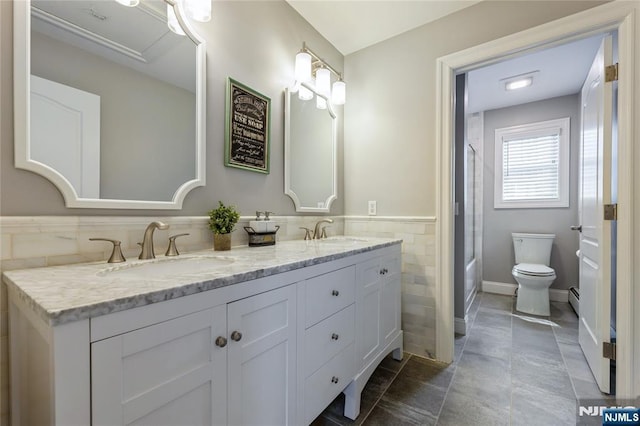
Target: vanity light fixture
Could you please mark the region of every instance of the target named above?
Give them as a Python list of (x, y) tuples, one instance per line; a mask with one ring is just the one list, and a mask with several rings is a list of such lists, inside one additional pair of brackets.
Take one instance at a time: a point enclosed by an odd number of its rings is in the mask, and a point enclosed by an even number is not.
[[(346, 83), (343, 81), (342, 74), (338, 72), (312, 51), (303, 43), (302, 49), (296, 54), (294, 71), (296, 81), (292, 90), (299, 90), (298, 95), (299, 99), (304, 100), (309, 100), (313, 98), (313, 92), (300, 83), (312, 85), (316, 92), (322, 95), (316, 98), (316, 106), (321, 109), (325, 109), (327, 100), (330, 100), (333, 105), (344, 105), (346, 100)], [(332, 86), (331, 81), (331, 74), (335, 75), (337, 79)]]
[(533, 80), (534, 74), (539, 73), (539, 70), (537, 70), (522, 74), (513, 76), (502, 79), (501, 82), (504, 82), (505, 90), (510, 91), (519, 89), (531, 86), (533, 84)]
[(211, 14), (212, 0), (185, 0), (185, 5), (186, 11), (188, 16), (199, 22), (207, 22), (211, 20)]
[[(185, 35), (178, 21), (173, 8), (173, 5), (177, 3), (182, 3), (187, 16), (196, 21), (203, 22), (207, 22), (211, 20), (212, 0), (175, 0), (167, 2), (167, 25), (171, 31), (179, 35)], [(138, 6), (140, 0), (114, 0), (118, 3), (128, 7), (134, 7)]]

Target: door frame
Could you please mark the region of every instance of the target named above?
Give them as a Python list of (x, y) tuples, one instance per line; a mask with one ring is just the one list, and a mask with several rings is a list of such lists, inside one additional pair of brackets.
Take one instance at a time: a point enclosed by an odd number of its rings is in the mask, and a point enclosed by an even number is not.
[(439, 183), (436, 187), (437, 216), (436, 229), (436, 359), (445, 362), (452, 362), (454, 349), (454, 187), (453, 149), (454, 145), (454, 93), (456, 72), (463, 72), (511, 57), (611, 30), (618, 30), (618, 59), (619, 65), (618, 96), (618, 197), (617, 320), (617, 370), (616, 379), (617, 395), (623, 397), (634, 397), (640, 390), (636, 388), (638, 372), (634, 372), (634, 295), (632, 284), (634, 261), (634, 245), (633, 234), (634, 228), (633, 143), (640, 135), (640, 129), (634, 130), (634, 120), (637, 116), (634, 97), (635, 55), (634, 35), (636, 30), (635, 21), (636, 8), (633, 2), (612, 2), (492, 41), (438, 58), (436, 62), (436, 174)]

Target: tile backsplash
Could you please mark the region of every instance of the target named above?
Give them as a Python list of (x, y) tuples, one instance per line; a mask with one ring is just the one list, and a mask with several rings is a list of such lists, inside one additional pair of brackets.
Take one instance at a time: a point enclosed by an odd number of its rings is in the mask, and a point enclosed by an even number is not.
[[(207, 226), (207, 217), (187, 217), (181, 216), (155, 217), (49, 216), (31, 217), (0, 217), (0, 271), (95, 261), (106, 261), (112, 250), (112, 243), (88, 241), (91, 236), (121, 240), (123, 254), (128, 259), (136, 259), (140, 251), (139, 243), (146, 227), (151, 221), (160, 220), (170, 225), (169, 230), (156, 230), (154, 236), (155, 254), (163, 254), (167, 248), (168, 236), (185, 232), (190, 234), (177, 239), (178, 250), (183, 253), (212, 248), (212, 235)], [(409, 218), (405, 217), (372, 217), (349, 216), (345, 217), (332, 217), (335, 222), (327, 226), (328, 235), (345, 235), (399, 238), (403, 239), (402, 256), (402, 323), (405, 351), (424, 356), (431, 356), (435, 351), (435, 219), (428, 217)], [(0, 283), (0, 426), (9, 425), (8, 330), (8, 311), (6, 287)], [(280, 241), (304, 238), (304, 231), (300, 227), (310, 227), (327, 216), (277, 216), (273, 219), (280, 228), (276, 236)], [(247, 245), (247, 235), (243, 228), (253, 217), (242, 217), (232, 237), (232, 245)]]

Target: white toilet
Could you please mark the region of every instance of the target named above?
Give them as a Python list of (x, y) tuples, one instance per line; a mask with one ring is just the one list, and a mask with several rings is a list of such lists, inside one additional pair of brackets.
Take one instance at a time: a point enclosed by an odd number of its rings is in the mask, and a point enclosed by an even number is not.
[(549, 288), (556, 277), (555, 271), (549, 267), (551, 250), (555, 234), (542, 234), (512, 233), (516, 264), (512, 270), (512, 274), (518, 283), (518, 288), (516, 310), (525, 313), (543, 316), (550, 316)]

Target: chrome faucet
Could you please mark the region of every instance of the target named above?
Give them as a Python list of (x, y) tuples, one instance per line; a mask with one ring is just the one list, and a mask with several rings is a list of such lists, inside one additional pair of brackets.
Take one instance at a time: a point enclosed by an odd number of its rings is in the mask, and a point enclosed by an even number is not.
[(155, 255), (153, 241), (153, 236), (155, 229), (167, 230), (170, 226), (160, 221), (154, 221), (149, 224), (146, 229), (144, 235), (143, 241), (141, 245), (142, 249), (140, 254), (139, 259), (145, 260), (150, 259), (154, 259)]
[(319, 221), (318, 221), (315, 226), (313, 235), (313, 239), (317, 239), (326, 238), (326, 233), (323, 228), (322, 232), (320, 229), (320, 224), (323, 223), (333, 223), (333, 219), (323, 219)]

